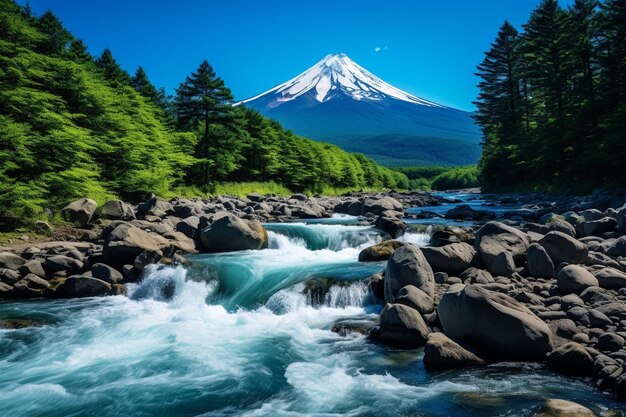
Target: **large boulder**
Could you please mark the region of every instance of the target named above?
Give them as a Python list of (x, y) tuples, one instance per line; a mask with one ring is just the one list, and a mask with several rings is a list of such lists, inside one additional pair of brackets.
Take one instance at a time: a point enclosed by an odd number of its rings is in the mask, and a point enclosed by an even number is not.
[(69, 298), (80, 297), (88, 297), (108, 295), (111, 291), (111, 285), (102, 280), (87, 276), (71, 276), (58, 286), (55, 292), (56, 296)]
[(380, 315), (380, 327), (373, 332), (373, 336), (377, 339), (389, 344), (405, 346), (421, 346), (426, 342), (429, 332), (428, 328), (419, 312), (412, 308), (401, 304), (386, 304)]
[(378, 229), (388, 234), (393, 238), (397, 238), (403, 234), (406, 228), (406, 225), (400, 216), (395, 216), (391, 214), (399, 214), (396, 212), (384, 211), (376, 220), (374, 226)]
[(61, 271), (65, 271), (70, 274), (80, 271), (84, 266), (83, 262), (79, 260), (69, 256), (61, 255), (56, 255), (46, 258), (44, 264), (44, 270), (50, 274)]
[(204, 248), (209, 251), (214, 252), (225, 252), (243, 250), (249, 250), (266, 248), (268, 245), (268, 234), (266, 230), (260, 222), (253, 220), (247, 220), (239, 218), (230, 213), (221, 217), (205, 228), (201, 232), (201, 240)]
[(626, 257), (626, 236), (622, 236), (613, 242), (607, 247), (605, 252), (608, 256), (615, 257)]
[(131, 205), (120, 200), (108, 200), (104, 205), (101, 212), (101, 217), (112, 220), (134, 220), (136, 217), (132, 206)]
[(578, 343), (574, 342), (568, 342), (552, 351), (547, 358), (548, 365), (553, 369), (561, 373), (574, 376), (591, 376), (593, 369), (593, 359), (584, 347)]
[(420, 249), (434, 272), (445, 272), (456, 277), (472, 265), (476, 256), (476, 252), (472, 246), (466, 243), (453, 243), (439, 247), (425, 247)]
[(411, 245), (407, 245), (397, 249), (388, 260), (384, 281), (385, 285), (384, 293), (386, 302), (393, 302), (398, 291), (403, 287), (407, 285), (412, 285), (420, 289), (430, 296), (434, 295), (435, 284), (433, 271), (419, 248)]
[(586, 221), (582, 224), (583, 230), (585, 236), (600, 236), (604, 233), (612, 231), (616, 228), (618, 224), (617, 220), (611, 217), (603, 217), (603, 218), (595, 220)]
[(556, 266), (564, 262), (571, 264), (581, 264), (587, 259), (588, 249), (585, 244), (566, 234), (554, 231), (547, 234), (538, 242), (546, 251)]
[(544, 358), (546, 353), (551, 352), (551, 332), (546, 323), (534, 315), (530, 310), (508, 295), (487, 290), (477, 285), (471, 285), (455, 284), (444, 294), (437, 309), (438, 315), (445, 334), (455, 340), (466, 343), (474, 347), (490, 358), (504, 360), (540, 360)]
[(25, 259), (18, 255), (10, 252), (0, 252), (0, 268), (4, 268), (12, 270), (17, 270), (26, 263)]
[(370, 246), (362, 250), (359, 254), (358, 258), (359, 262), (384, 261), (388, 259), (392, 255), (395, 250), (404, 245), (404, 243), (399, 241), (393, 240), (389, 240)]
[(119, 223), (109, 234), (105, 240), (103, 250), (103, 255), (107, 262), (113, 266), (120, 267), (126, 264), (132, 264), (137, 256), (145, 251), (152, 251), (159, 252), (164, 248), (169, 246), (169, 242), (164, 238), (156, 234), (147, 232), (139, 228), (127, 223)]
[(599, 286), (603, 288), (610, 289), (618, 290), (622, 288), (626, 287), (626, 274), (614, 268), (607, 267), (600, 270), (594, 273), (595, 276), (599, 283)]
[(535, 415), (538, 417), (596, 417), (596, 415), (589, 409), (579, 404), (570, 401), (558, 399), (547, 399), (542, 405), (538, 414)]
[(536, 243), (532, 243), (529, 247), (527, 253), (527, 267), (529, 275), (536, 278), (553, 278), (555, 274), (554, 264), (546, 251), (542, 246)]
[(455, 369), (483, 365), (485, 361), (463, 347), (449, 338), (445, 334), (438, 332), (433, 332), (429, 334), (428, 339), (424, 348), (424, 357), (423, 359), (425, 367), (430, 370), (442, 370)]
[(458, 206), (447, 211), (444, 218), (451, 219), (463, 219), (481, 221), (479, 220), (495, 219), (495, 213), (489, 211), (483, 210), (478, 210), (474, 209), (469, 205), (463, 204)]
[(93, 200), (86, 198), (81, 199), (77, 200), (70, 203), (62, 209), (62, 213), (65, 219), (71, 222), (77, 223), (81, 225), (85, 225), (89, 223), (92, 217), (95, 212), (97, 207), (97, 203)]
[(576, 294), (580, 294), (586, 289), (590, 287), (598, 286), (598, 280), (588, 271), (582, 267), (577, 265), (567, 265), (560, 270), (557, 276), (557, 285), (560, 291), (565, 294), (575, 293)]
[(29, 274), (17, 282), (13, 286), (13, 295), (16, 297), (26, 298), (39, 297), (43, 296), (46, 289), (50, 287), (50, 284), (45, 280), (33, 274)]
[(122, 273), (108, 265), (101, 263), (96, 263), (91, 267), (91, 272), (93, 277), (101, 280), (106, 282), (110, 284), (114, 284), (122, 281), (123, 277)]
[(516, 263), (526, 252), (530, 244), (530, 239), (527, 234), (517, 229), (499, 222), (492, 221), (487, 223), (476, 232), (475, 248), (480, 255), (483, 262), (489, 271), (492, 271), (493, 265), (498, 255), (502, 252), (508, 252)]
[(377, 198), (369, 197), (364, 199), (361, 206), (362, 210), (360, 214), (364, 215), (370, 213), (375, 215), (379, 215), (388, 210), (392, 211), (403, 212), (403, 205), (396, 200), (390, 197), (385, 197)]
[(399, 290), (396, 295), (395, 300), (396, 303), (406, 305), (416, 310), (421, 314), (431, 313), (434, 308), (434, 302), (433, 298), (418, 288), (412, 285), (407, 285)]

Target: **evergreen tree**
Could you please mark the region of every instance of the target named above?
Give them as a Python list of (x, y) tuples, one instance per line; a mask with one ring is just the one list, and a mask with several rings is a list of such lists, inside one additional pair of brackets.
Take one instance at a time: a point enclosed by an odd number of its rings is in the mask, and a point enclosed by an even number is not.
[(139, 66), (130, 81), (130, 85), (138, 92), (143, 96), (147, 98), (157, 105), (159, 104), (159, 93), (155, 86), (150, 82), (146, 73), (144, 69), (140, 66)]
[(106, 80), (113, 84), (124, 85), (128, 85), (130, 82), (130, 76), (126, 71), (122, 69), (114, 58), (110, 50), (106, 48), (95, 62), (97, 66), (101, 71)]
[(476, 103), (477, 111), (474, 117), (482, 129), (484, 141), (483, 146), (492, 150), (483, 154), (481, 164), (486, 181), (491, 182), (509, 181), (514, 178), (518, 178), (518, 173), (514, 166), (511, 162), (519, 152), (519, 141), (522, 128), (521, 124), (522, 116), (519, 74), (517, 72), (519, 65), (517, 47), (518, 31), (506, 20), (499, 30), (498, 35), (490, 50), (485, 53), (485, 58), (479, 66), (477, 75), (481, 78), (479, 85), (480, 93)]
[(84, 63), (93, 62), (93, 57), (89, 53), (86, 46), (81, 39), (75, 39), (77, 40), (72, 40), (69, 46), (68, 53), (69, 58), (78, 63)]
[[(202, 160), (202, 169), (200, 180), (200, 184), (208, 184), (211, 179), (210, 167), (216, 163), (211, 158), (211, 148), (219, 150), (220, 146), (229, 140), (228, 135), (233, 131), (229, 128), (234, 126), (234, 116), (232, 104), (233, 97), (229, 89), (225, 87), (223, 80), (218, 77), (209, 63), (205, 60), (176, 90), (175, 109), (179, 127), (188, 130), (201, 130), (197, 150), (197, 157)], [(211, 125), (219, 125), (226, 126), (226, 129), (216, 128)]]
[(42, 16), (37, 19), (37, 27), (42, 33), (46, 35), (46, 40), (40, 43), (39, 47), (41, 52), (46, 54), (61, 55), (65, 53), (69, 45), (73, 40), (72, 35), (64, 28), (60, 22), (52, 12), (48, 10)]

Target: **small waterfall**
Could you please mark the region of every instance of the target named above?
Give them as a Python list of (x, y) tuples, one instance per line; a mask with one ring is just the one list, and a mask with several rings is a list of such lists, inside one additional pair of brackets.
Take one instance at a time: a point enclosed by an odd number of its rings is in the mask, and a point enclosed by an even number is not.
[[(274, 233), (276, 239), (278, 234), (293, 239), (298, 239), (294, 242), (304, 242), (305, 246), (310, 250), (317, 250), (328, 249), (334, 251), (339, 251), (349, 248), (358, 248), (368, 246), (380, 242), (382, 239), (379, 231), (370, 226), (348, 226), (337, 224), (317, 224), (295, 223), (270, 223), (265, 225), (267, 230)], [(280, 244), (280, 242), (273, 243), (270, 238), (270, 246)]]

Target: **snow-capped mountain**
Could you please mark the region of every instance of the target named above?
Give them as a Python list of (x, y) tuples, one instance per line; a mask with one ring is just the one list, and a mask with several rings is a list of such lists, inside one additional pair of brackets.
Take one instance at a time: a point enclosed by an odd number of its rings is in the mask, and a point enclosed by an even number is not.
[[(473, 146), (472, 155), (478, 156), (479, 132), (472, 119), (470, 113), (444, 106), (405, 92), (385, 82), (359, 65), (344, 54), (331, 54), (298, 76), (263, 93), (238, 103), (255, 109), (267, 116), (275, 119), (296, 133), (314, 139), (336, 143), (348, 149), (377, 157), (369, 148), (371, 136), (392, 135), (407, 135), (408, 140), (414, 136), (420, 136), (420, 144), (424, 144), (424, 137), (437, 138), (437, 144), (447, 139), (466, 142), (460, 146)], [(390, 148), (388, 157), (395, 158), (394, 150)], [(453, 164), (458, 162), (442, 160), (436, 162)]]

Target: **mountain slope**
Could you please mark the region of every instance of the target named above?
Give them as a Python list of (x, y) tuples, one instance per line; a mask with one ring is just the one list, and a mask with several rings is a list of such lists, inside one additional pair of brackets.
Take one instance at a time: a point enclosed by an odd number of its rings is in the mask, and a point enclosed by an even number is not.
[[(451, 139), (471, 143), (472, 155), (478, 154), (480, 134), (469, 113), (441, 105), (415, 96), (393, 87), (357, 64), (344, 54), (328, 56), (300, 75), (261, 94), (240, 102), (280, 122), (298, 134), (344, 146), (345, 142), (339, 143), (336, 138), (354, 136), (376, 136), (394, 134), (438, 138), (440, 142)], [(367, 142), (363, 140), (350, 144), (349, 149), (374, 156)], [(459, 143), (451, 141), (449, 147)]]

